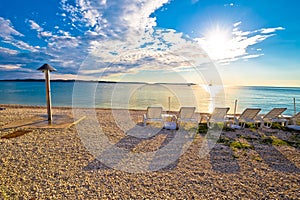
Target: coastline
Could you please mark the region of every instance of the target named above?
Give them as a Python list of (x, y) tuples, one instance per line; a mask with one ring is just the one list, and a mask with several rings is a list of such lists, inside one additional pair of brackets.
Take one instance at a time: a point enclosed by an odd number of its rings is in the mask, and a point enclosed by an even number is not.
[[(47, 109), (47, 107), (45, 106), (37, 105), (33, 105), (11, 104), (0, 104), (0, 107), (9, 108), (20, 108), (31, 109), (29, 108), (38, 109)], [(65, 109), (69, 110), (76, 109), (88, 109), (105, 110), (113, 110), (110, 108), (100, 108), (102, 107), (96, 108), (79, 107), (65, 106), (52, 106), (53, 109), (58, 109), (56, 110)], [(128, 109), (131, 111), (144, 111), (146, 110), (136, 109)], [(119, 109), (116, 110), (126, 110), (121, 108)]]
[[(94, 108), (82, 107), (62, 106), (52, 106), (52, 109), (61, 110), (65, 110), (80, 109), (84, 110), (85, 109), (91, 110), (95, 109), (96, 111), (107, 110), (125, 110), (141, 112), (145, 112), (147, 110), (145, 109), (131, 109), (117, 108), (111, 109), (113, 108), (105, 108), (98, 107)], [(31, 105), (13, 104), (0, 104), (0, 107), (9, 109), (10, 108), (16, 108), (33, 109), (47, 109), (47, 107), (46, 106), (36, 105)], [(178, 113), (179, 110), (173, 110), (169, 111), (164, 111), (162, 112), (173, 113)], [(210, 114), (205, 112), (198, 113), (200, 112), (195, 112), (196, 114), (205, 115)]]

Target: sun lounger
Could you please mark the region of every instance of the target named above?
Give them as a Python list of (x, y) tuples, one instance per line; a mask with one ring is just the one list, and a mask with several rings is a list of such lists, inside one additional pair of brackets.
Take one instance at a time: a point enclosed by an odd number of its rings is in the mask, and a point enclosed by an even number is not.
[(180, 122), (198, 122), (198, 118), (196, 118), (195, 113), (196, 107), (181, 107), (177, 116), (176, 115), (177, 124), (178, 128), (180, 126)]
[(235, 116), (233, 120), (233, 124), (231, 121), (230, 126), (230, 127), (236, 129), (244, 129), (246, 123), (256, 123), (255, 118), (256, 118), (258, 114), (261, 110), (260, 108), (246, 108), (242, 113), (241, 115), (237, 117)]
[(298, 112), (298, 113), (291, 117), (291, 119), (289, 120), (291, 123), (292, 124), (288, 124), (287, 127), (291, 129), (298, 130), (299, 132), (300, 128), (300, 112)]
[(163, 123), (162, 113), (163, 109), (162, 107), (151, 107), (151, 106), (147, 108), (147, 113), (143, 115), (143, 123), (145, 127), (147, 123), (148, 122), (161, 122)]
[(266, 114), (260, 117), (259, 122), (260, 120), (261, 126), (261, 127), (270, 128), (274, 122), (281, 123), (284, 125), (288, 120), (282, 117), (281, 118), (281, 114), (288, 108), (274, 108)]
[(209, 116), (204, 116), (206, 119), (208, 128), (212, 128), (215, 123), (224, 123), (224, 126), (227, 121), (226, 117), (227, 113), (228, 112), (230, 108), (228, 107), (221, 108), (219, 107), (220, 108), (215, 108), (212, 114), (208, 117)]

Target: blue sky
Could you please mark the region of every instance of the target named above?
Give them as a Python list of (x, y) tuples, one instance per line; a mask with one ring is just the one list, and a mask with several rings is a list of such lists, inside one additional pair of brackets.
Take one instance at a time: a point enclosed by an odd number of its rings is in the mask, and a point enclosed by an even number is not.
[(57, 72), (52, 73), (52, 79), (80, 79), (161, 82), (189, 82), (206, 83), (221, 80), (224, 85), (263, 85), (286, 86), (299, 86), (300, 41), (299, 11), (300, 2), (296, 0), (285, 1), (281, 0), (242, 0), (238, 1), (212, 0), (110, 0), (77, 0), (72, 1), (62, 0), (12, 0), (0, 2), (0, 79), (44, 78), (42, 74), (35, 70), (44, 63), (48, 63), (56, 68)]

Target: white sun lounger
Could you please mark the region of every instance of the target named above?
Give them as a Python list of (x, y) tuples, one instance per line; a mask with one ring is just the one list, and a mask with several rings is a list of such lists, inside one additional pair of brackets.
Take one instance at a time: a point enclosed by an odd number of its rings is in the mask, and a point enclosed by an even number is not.
[(234, 123), (230, 123), (230, 127), (236, 129), (244, 129), (246, 123), (256, 123), (255, 118), (256, 118), (258, 114), (261, 110), (260, 108), (246, 108), (239, 117), (234, 117), (233, 122)]
[(177, 124), (178, 128), (180, 126), (180, 122), (198, 122), (198, 118), (195, 115), (195, 113), (196, 107), (181, 107), (177, 116), (176, 115)]
[(143, 123), (145, 127), (147, 123), (148, 122), (161, 122), (163, 123), (162, 113), (163, 109), (162, 107), (158, 107), (151, 106), (147, 107), (147, 113), (143, 115)]
[(287, 127), (291, 129), (298, 130), (299, 132), (300, 128), (300, 124), (299, 126), (300, 120), (300, 112), (298, 112), (298, 113), (292, 116), (290, 120), (291, 124), (288, 124)]
[(281, 123), (284, 125), (288, 120), (282, 117), (281, 118), (281, 114), (288, 108), (274, 108), (271, 110), (266, 114), (262, 116), (261, 117), (259, 121), (260, 121), (261, 125), (261, 127), (270, 128), (271, 128), (272, 124), (272, 123), (276, 122)]
[(228, 112), (230, 108), (228, 107), (221, 108), (219, 107), (217, 108), (215, 108), (211, 115), (208, 117), (209, 116), (204, 116), (206, 119), (208, 128), (213, 128), (213, 125), (216, 123), (224, 123), (224, 126), (227, 121), (226, 117), (227, 113)]

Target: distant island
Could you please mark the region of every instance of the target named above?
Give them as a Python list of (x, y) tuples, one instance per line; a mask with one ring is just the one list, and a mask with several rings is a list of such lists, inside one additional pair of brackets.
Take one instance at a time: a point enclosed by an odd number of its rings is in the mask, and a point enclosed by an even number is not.
[[(111, 81), (103, 81), (87, 80), (77, 80), (71, 79), (67, 80), (63, 79), (53, 79), (55, 80), (51, 80), (51, 82), (91, 82), (96, 83), (94, 82), (105, 83), (117, 83), (119, 82)], [(0, 80), (0, 82), (45, 82), (45, 80), (43, 79), (8, 79), (4, 80)]]
[[(174, 85), (186, 85), (190, 86), (193, 85), (197, 85), (194, 83), (155, 83), (137, 82), (124, 82), (110, 81), (106, 81), (88, 80), (83, 80), (67, 79), (69, 80), (61, 79), (53, 79), (55, 80), (51, 80), (51, 82), (78, 82), (95, 83), (100, 83), (117, 84), (157, 84)], [(45, 80), (43, 79), (5, 79), (7, 80), (3, 79), (5, 80), (0, 80), (0, 82), (45, 82)]]

